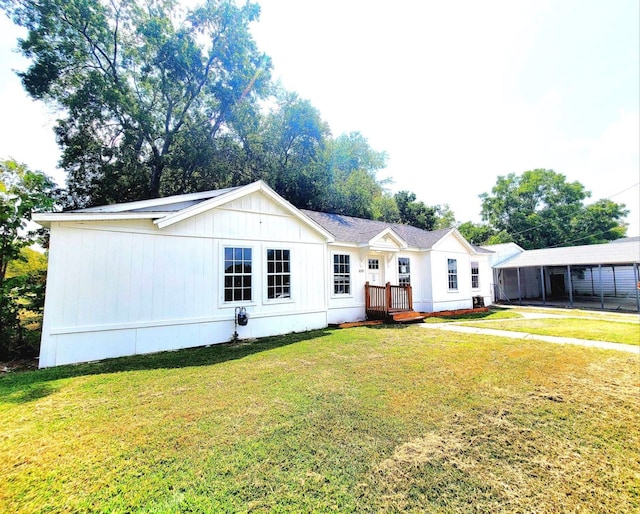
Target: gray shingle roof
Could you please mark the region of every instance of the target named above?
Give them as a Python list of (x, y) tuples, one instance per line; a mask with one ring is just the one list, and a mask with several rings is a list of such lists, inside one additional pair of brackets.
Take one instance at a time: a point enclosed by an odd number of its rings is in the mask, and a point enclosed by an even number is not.
[(302, 212), (332, 234), (338, 242), (358, 244), (364, 244), (389, 227), (412, 248), (429, 249), (453, 229), (448, 228), (434, 231), (428, 231), (407, 225), (364, 219), (341, 215), (318, 212), (303, 209)]

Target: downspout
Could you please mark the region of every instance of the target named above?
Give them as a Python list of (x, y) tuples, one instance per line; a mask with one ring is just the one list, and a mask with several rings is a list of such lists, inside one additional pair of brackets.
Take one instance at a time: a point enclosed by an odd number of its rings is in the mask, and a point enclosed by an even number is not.
[(518, 289), (518, 293), (519, 305), (522, 305), (521, 285), (520, 273), (520, 269), (518, 266), (517, 271), (517, 277)]

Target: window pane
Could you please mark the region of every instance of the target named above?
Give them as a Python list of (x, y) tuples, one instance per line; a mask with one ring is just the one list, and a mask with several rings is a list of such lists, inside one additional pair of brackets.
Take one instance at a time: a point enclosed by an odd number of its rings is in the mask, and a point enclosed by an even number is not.
[(247, 301), (251, 300), (251, 273), (252, 269), (251, 252), (251, 248), (245, 248), (225, 247), (224, 252), (225, 259), (224, 264), (224, 297), (225, 301)]
[(290, 282), (290, 251), (285, 249), (273, 249), (267, 251), (267, 279), (268, 283), (267, 296), (268, 299), (290, 298), (290, 292), (288, 288), (285, 290), (283, 284)]
[(350, 256), (345, 254), (334, 254), (334, 294), (350, 294)]

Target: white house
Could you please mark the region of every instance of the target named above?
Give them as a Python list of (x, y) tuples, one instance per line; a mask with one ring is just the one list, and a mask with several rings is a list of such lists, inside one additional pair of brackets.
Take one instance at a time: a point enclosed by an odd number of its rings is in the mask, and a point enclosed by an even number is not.
[[(34, 215), (34, 220), (50, 229), (49, 264), (40, 360), (41, 367), (227, 342), (236, 331), (244, 339), (322, 328), (334, 323), (363, 320), (377, 305), (371, 291), (388, 283), (413, 301), (412, 310), (427, 312), (472, 307), (474, 301), (491, 302), (490, 252), (471, 246), (456, 229), (428, 232), (417, 228), (343, 216), (299, 210), (260, 181), (247, 186), (66, 212)], [(244, 307), (250, 316), (246, 327), (236, 325), (238, 309)], [(365, 295), (365, 284), (372, 286)]]

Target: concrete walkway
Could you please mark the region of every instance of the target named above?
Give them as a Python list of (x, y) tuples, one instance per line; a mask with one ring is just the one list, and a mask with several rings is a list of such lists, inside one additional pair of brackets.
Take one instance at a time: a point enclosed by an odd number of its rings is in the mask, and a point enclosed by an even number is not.
[(486, 335), (519, 339), (536, 340), (559, 344), (576, 344), (591, 347), (623, 351), (636, 354), (640, 357), (640, 346), (629, 345), (625, 344), (563, 337), (542, 335), (511, 331), (481, 328), (458, 325), (451, 323), (438, 323), (426, 324), (427, 323), (418, 325), (426, 330), (443, 330), (453, 332), (482, 335)]
[[(640, 357), (640, 346), (602, 341), (589, 340), (574, 338), (542, 335), (522, 332), (465, 326), (463, 321), (458, 322), (442, 323), (426, 323), (418, 325), (426, 330), (441, 330), (468, 334), (483, 335), (529, 340), (536, 340), (559, 344), (575, 344), (590, 347), (622, 351), (632, 353)], [(546, 318), (566, 318), (571, 316), (559, 314), (532, 312), (524, 312), (519, 309), (518, 311), (525, 319)], [(513, 319), (515, 321), (523, 318), (507, 318), (499, 320), (503, 322)], [(484, 320), (474, 320), (475, 324)], [(488, 323), (498, 320), (485, 320)], [(597, 319), (597, 316), (594, 317), (585, 319)], [(610, 319), (607, 321), (615, 321)]]

